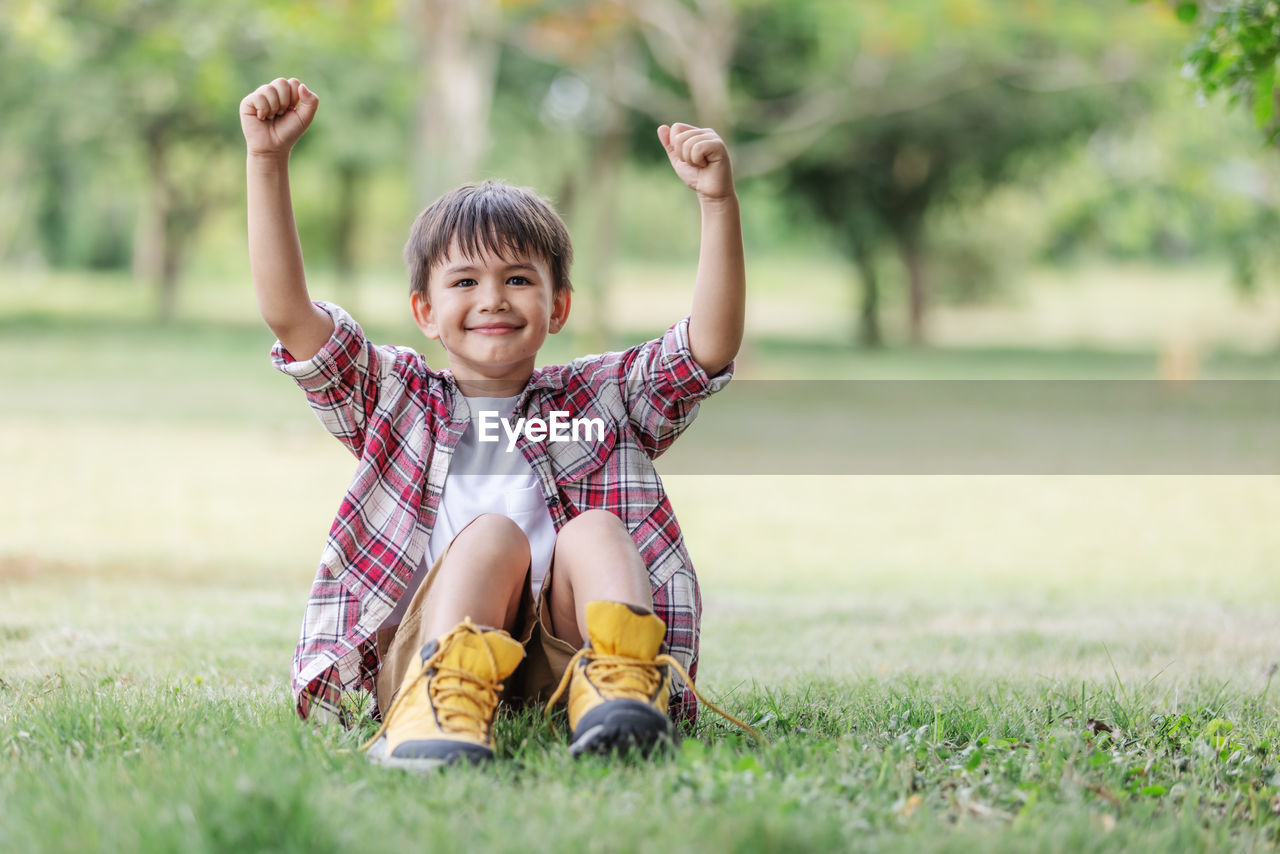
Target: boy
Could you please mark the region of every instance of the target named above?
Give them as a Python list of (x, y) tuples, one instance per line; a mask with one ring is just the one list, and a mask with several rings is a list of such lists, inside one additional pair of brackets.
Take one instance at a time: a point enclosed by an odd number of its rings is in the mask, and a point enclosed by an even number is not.
[[(547, 336), (561, 331), (569, 315), (571, 247), (563, 223), (546, 202), (526, 191), (493, 182), (459, 188), (436, 201), (416, 218), (407, 247), (413, 318), (426, 337), (442, 341), (450, 370), (432, 371), (415, 351), (372, 345), (345, 311), (309, 298), (288, 185), (288, 154), (316, 115), (319, 98), (296, 79), (277, 79), (254, 90), (239, 105), (247, 152), (249, 254), (255, 291), (263, 318), (278, 338), (272, 361), (300, 385), (323, 424), (359, 458), (358, 468), (333, 524), (308, 604), (291, 676), (299, 714), (338, 713), (344, 691), (371, 689), (383, 722), (367, 753), (375, 761), (420, 771), (455, 761), (492, 759), (492, 722), (499, 696), (556, 700), (568, 681), (571, 752), (647, 749), (671, 736), (671, 714), (692, 717), (701, 599), (679, 528), (651, 461), (691, 422), (700, 400), (726, 384), (743, 335), (744, 267), (737, 201), (726, 146), (713, 131), (679, 124), (657, 129), (675, 172), (697, 195), (702, 209), (702, 244), (691, 314), (658, 339), (628, 350), (535, 370), (535, 355)], [(554, 428), (572, 417), (575, 441), (557, 441)]]

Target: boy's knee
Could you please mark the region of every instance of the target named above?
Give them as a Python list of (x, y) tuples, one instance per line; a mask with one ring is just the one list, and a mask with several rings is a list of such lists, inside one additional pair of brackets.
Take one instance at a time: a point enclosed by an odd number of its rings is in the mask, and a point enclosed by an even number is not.
[(508, 517), (500, 514), (482, 514), (472, 521), (458, 537), (465, 536), (468, 540), (494, 546), (505, 550), (510, 549), (523, 551), (527, 555), (529, 548), (528, 539), (517, 523)]
[(629, 533), (620, 517), (610, 511), (601, 509), (592, 509), (583, 512), (566, 524), (559, 533), (558, 539), (563, 539), (567, 536), (612, 535), (620, 533), (629, 537)]

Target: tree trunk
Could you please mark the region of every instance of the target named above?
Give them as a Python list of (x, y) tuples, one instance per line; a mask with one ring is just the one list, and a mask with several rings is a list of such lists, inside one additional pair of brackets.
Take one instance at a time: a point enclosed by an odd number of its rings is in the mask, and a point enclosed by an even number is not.
[(146, 136), (146, 154), (150, 188), (148, 207), (142, 222), (143, 236), (135, 244), (141, 249), (134, 261), (134, 272), (155, 288), (157, 316), (162, 323), (169, 323), (176, 317), (179, 285), (187, 251), (200, 224), (212, 204), (210, 188), (189, 177), (176, 178), (173, 172), (170, 143), (162, 129), (151, 129)]
[(899, 236), (898, 246), (901, 257), (908, 276), (909, 290), (909, 322), (910, 340), (913, 345), (921, 346), (927, 343), (926, 317), (928, 308), (928, 292), (924, 269), (922, 248), (918, 234), (911, 233)]
[(165, 248), (165, 226), (171, 201), (167, 181), (162, 177), (166, 172), (164, 146), (160, 141), (148, 138), (146, 146), (146, 165), (149, 178), (146, 195), (135, 235), (131, 270), (133, 278), (139, 282), (154, 282), (160, 279)]
[(866, 349), (878, 349), (884, 346), (879, 310), (879, 282), (873, 254), (868, 246), (862, 241), (854, 240), (852, 246), (852, 255), (858, 271), (860, 301), (855, 334), (855, 339), (858, 345)]
[(580, 225), (589, 238), (581, 244), (587, 251), (578, 281), (583, 282), (590, 297), (590, 312), (586, 329), (579, 332), (579, 343), (590, 353), (607, 348), (612, 331), (608, 308), (608, 300), (617, 241), (619, 196), (618, 191), (619, 176), (626, 149), (626, 129), (619, 110), (611, 110), (612, 115), (604, 124), (593, 148), (587, 168), (585, 186), (590, 192), (579, 199)]
[(163, 246), (163, 254), (159, 274), (156, 280), (158, 299), (158, 312), (160, 321), (166, 324), (173, 322), (177, 312), (177, 296), (180, 273), (190, 232), (188, 225), (189, 218), (180, 215), (171, 208), (168, 219), (163, 229), (166, 235)]
[(361, 186), (364, 170), (360, 165), (350, 161), (341, 161), (337, 167), (338, 185), (336, 203), (336, 212), (332, 234), (335, 270), (337, 281), (336, 286), (343, 293), (342, 302), (350, 311), (355, 311), (356, 280), (355, 245), (356, 226), (359, 220)]
[(161, 131), (151, 129), (146, 136), (146, 160), (149, 182), (147, 209), (142, 218), (140, 239), (135, 242), (134, 275), (151, 283), (155, 289), (158, 318), (166, 324), (172, 320), (175, 312), (179, 254), (171, 245), (176, 200), (169, 169), (168, 143)]
[(415, 0), (408, 11), (419, 48), (419, 79), (414, 136), (414, 176), (417, 202), (424, 205), (463, 181), (474, 179), (479, 162), (489, 143), (488, 128), (499, 56), (495, 32), (500, 18), (495, 0)]
[(593, 353), (607, 348), (613, 329), (608, 309), (617, 244), (620, 175), (627, 149), (628, 129), (625, 112), (619, 105), (619, 90), (627, 65), (633, 60), (629, 52), (619, 48), (603, 59), (603, 64), (589, 70), (589, 77), (605, 94), (600, 115), (594, 121), (596, 130), (582, 179), (570, 181), (570, 207), (574, 210), (576, 221), (574, 231), (587, 237), (577, 243), (578, 250), (583, 250), (575, 279), (590, 294), (589, 315), (585, 327), (579, 327), (575, 337), (579, 348)]
[[(59, 268), (69, 266), (71, 261), (70, 240), (70, 212), (74, 203), (71, 172), (67, 154), (61, 143), (54, 141), (39, 152), (37, 164), (38, 184), (37, 206), (35, 214), (37, 238), (46, 262), (50, 267)], [(56, 140), (56, 132), (51, 132), (48, 138)]]
[(164, 244), (164, 224), (167, 219), (168, 200), (164, 190), (153, 181), (147, 191), (135, 233), (131, 266), (132, 277), (139, 285), (156, 281), (159, 277), (163, 262)]

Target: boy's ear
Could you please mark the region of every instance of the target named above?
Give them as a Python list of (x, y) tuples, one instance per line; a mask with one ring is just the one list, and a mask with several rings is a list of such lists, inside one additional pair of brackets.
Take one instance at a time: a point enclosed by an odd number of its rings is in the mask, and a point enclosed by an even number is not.
[(434, 340), (441, 336), (429, 301), (426, 295), (414, 291), (410, 296), (411, 308), (416, 324), (426, 337)]
[(571, 292), (567, 289), (560, 289), (553, 294), (553, 301), (549, 327), (549, 332), (554, 335), (563, 329), (569, 315), (571, 304)]

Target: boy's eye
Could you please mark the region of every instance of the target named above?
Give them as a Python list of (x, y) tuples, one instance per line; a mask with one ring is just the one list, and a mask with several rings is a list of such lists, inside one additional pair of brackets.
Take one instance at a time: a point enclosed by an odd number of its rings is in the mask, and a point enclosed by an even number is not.
[(523, 276), (513, 276), (508, 278), (508, 284), (523, 285), (531, 284), (530, 280)]
[(465, 287), (474, 286), (477, 282), (473, 279), (462, 279), (454, 282), (454, 287)]

